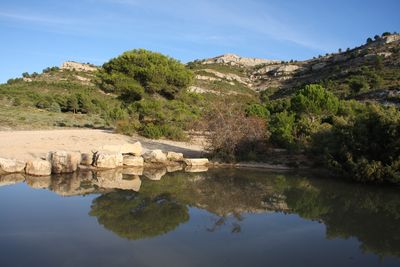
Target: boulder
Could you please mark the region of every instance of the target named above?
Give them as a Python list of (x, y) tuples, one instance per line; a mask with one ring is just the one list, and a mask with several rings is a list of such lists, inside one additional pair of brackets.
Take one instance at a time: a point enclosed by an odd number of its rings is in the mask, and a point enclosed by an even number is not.
[(123, 157), (123, 165), (128, 166), (133, 166), (140, 167), (144, 165), (144, 160), (143, 158), (139, 156), (134, 156), (128, 155)]
[(167, 172), (166, 168), (165, 167), (163, 168), (156, 168), (146, 169), (143, 174), (146, 177), (151, 180), (161, 180), (161, 179)]
[(119, 167), (123, 166), (123, 157), (121, 153), (105, 152), (96, 152), (94, 158), (94, 166), (98, 167), (99, 168), (110, 169)]
[(88, 152), (86, 153), (82, 153), (81, 156), (81, 160), (80, 164), (83, 165), (88, 166), (93, 164), (93, 154), (92, 152)]
[(145, 162), (152, 163), (164, 163), (167, 161), (167, 157), (165, 153), (158, 149), (154, 150), (151, 150), (146, 152), (143, 156)]
[(131, 154), (137, 156), (141, 156), (143, 151), (143, 150), (142, 146), (140, 142), (136, 142), (132, 144), (131, 143), (127, 143), (123, 145), (122, 145), (121, 149), (121, 153), (126, 154)]
[(52, 166), (50, 162), (46, 160), (39, 159), (37, 160), (32, 160), (28, 161), (26, 165), (25, 172), (30, 175), (37, 176), (48, 176), (51, 174)]
[(132, 144), (131, 143), (127, 143), (119, 145), (105, 145), (101, 147), (101, 150), (117, 153), (126, 154), (131, 154), (137, 156), (143, 155), (142, 154), (142, 150), (143, 152), (142, 146), (140, 142), (136, 142)]
[(0, 174), (1, 172), (10, 173), (14, 173), (23, 172), (24, 169), (26, 164), (25, 162), (16, 160), (14, 159), (8, 159), (0, 158)]
[(209, 162), (207, 158), (194, 158), (190, 159), (184, 159), (185, 164), (189, 166), (196, 166), (207, 165)]
[(181, 153), (171, 152), (167, 152), (167, 159), (171, 161), (183, 161), (184, 159), (183, 154)]
[(81, 154), (78, 152), (56, 151), (52, 152), (49, 152), (48, 156), (48, 160), (51, 162), (52, 168), (52, 173), (71, 173), (76, 171), (81, 161)]

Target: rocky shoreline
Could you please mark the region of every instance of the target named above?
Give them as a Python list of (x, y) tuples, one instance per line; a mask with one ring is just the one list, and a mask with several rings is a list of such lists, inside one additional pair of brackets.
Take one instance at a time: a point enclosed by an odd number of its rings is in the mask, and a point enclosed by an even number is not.
[(94, 151), (82, 153), (78, 152), (61, 150), (47, 152), (47, 157), (24, 161), (13, 159), (0, 158), (0, 174), (23, 173), (33, 176), (48, 176), (52, 174), (72, 173), (78, 170), (110, 170), (119, 168), (126, 169), (126, 174), (139, 175), (147, 170), (148, 176), (152, 176), (156, 179), (164, 175), (161, 171), (156, 172), (151, 170), (157, 170), (173, 171), (184, 170), (190, 172), (208, 171), (209, 162), (207, 158), (184, 158), (183, 154), (171, 151), (165, 152), (159, 149), (144, 151), (141, 142), (127, 143), (120, 145), (105, 145)]

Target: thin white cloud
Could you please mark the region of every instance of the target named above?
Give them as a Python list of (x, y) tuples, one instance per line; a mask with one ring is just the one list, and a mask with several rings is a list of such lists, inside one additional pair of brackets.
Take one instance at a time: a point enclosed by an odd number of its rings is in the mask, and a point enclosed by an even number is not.
[[(229, 3), (216, 0), (194, 0), (190, 1), (184, 0), (176, 0), (166, 5), (164, 1), (156, 0), (149, 0), (145, 1), (135, 0), (98, 0), (106, 2), (133, 8), (140, 8), (144, 10), (151, 10), (173, 19), (180, 19), (199, 24), (208, 25), (211, 31), (213, 24), (216, 25), (240, 29), (249, 33), (259, 34), (261, 37), (266, 36), (272, 39), (290, 42), (310, 49), (324, 51), (333, 50), (336, 46), (331, 42), (324, 42), (317, 39), (302, 29), (300, 25), (294, 25), (290, 24), (284, 20), (285, 17), (284, 10), (277, 10), (265, 3), (260, 4), (258, 1), (247, 0), (245, 5), (243, 2), (231, 0)], [(209, 34), (217, 36), (222, 40), (222, 33), (218, 34)]]
[(27, 14), (15, 12), (0, 12), (0, 18), (11, 20), (15, 20), (19, 21), (30, 22), (40, 23), (47, 24), (56, 24), (71, 25), (76, 23), (76, 21), (71, 19), (65, 18), (59, 18), (43, 15)]

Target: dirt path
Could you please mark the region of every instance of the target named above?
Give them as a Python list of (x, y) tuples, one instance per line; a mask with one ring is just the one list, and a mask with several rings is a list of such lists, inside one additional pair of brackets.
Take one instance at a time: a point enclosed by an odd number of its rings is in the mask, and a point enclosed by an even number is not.
[(187, 157), (199, 157), (203, 154), (204, 150), (203, 146), (182, 142), (177, 142), (166, 140), (152, 140), (137, 136), (131, 137), (113, 133), (114, 132), (103, 130), (81, 129), (63, 129), (59, 130), (17, 131), (0, 131), (0, 157), (5, 158), (13, 158), (23, 160), (27, 160), (45, 156), (50, 151), (59, 150), (78, 151), (82, 152), (89, 151), (97, 151), (102, 145), (115, 144), (132, 143), (137, 141), (141, 142), (145, 150), (150, 149), (160, 149), (164, 151), (170, 151), (181, 152)]

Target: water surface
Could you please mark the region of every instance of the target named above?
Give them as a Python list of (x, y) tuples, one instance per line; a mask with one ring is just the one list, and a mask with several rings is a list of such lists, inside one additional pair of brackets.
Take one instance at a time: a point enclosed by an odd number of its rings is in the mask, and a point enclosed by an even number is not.
[(362, 185), (307, 175), (241, 170), (228, 170), (222, 169), (199, 173), (169, 173), (153, 171), (141, 176), (124, 174), (117, 170), (100, 173), (85, 172), (67, 175), (40, 178), (9, 175), (0, 177), (0, 252), (0, 266), (199, 266), (400, 266), (400, 188)]

